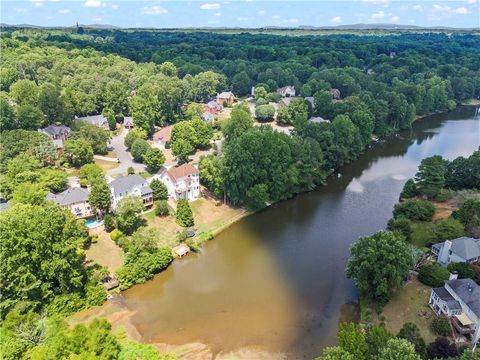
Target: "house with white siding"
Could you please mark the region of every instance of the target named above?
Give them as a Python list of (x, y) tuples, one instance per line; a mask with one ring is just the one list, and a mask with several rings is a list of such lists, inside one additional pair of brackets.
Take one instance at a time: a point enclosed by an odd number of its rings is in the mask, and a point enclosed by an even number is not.
[(179, 166), (172, 167), (167, 170), (166, 168), (162, 168), (157, 175), (153, 176), (165, 184), (168, 190), (168, 195), (175, 200), (186, 199), (189, 201), (193, 201), (200, 196), (200, 183), (199, 170), (194, 166), (190, 164), (183, 164)]
[(143, 201), (144, 206), (149, 206), (153, 205), (153, 192), (148, 183), (144, 178), (135, 174), (131, 174), (133, 175), (122, 176), (116, 179), (109, 183), (109, 186), (111, 190), (112, 198), (112, 208), (115, 209), (120, 201), (124, 198), (128, 196), (136, 196), (140, 197)]
[(480, 286), (475, 283), (472, 279), (457, 279), (457, 274), (453, 273), (443, 287), (435, 288), (432, 289), (429, 301), (429, 305), (437, 315), (448, 317), (454, 330), (456, 335), (465, 337), (474, 343), (480, 340)]

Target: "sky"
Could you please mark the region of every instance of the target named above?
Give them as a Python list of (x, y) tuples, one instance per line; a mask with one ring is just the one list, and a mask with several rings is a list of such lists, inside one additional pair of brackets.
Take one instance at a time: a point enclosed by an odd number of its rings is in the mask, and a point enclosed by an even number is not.
[(290, 1), (256, 0), (202, 1), (110, 0), (0, 0), (0, 22), (8, 24), (28, 24), (44, 26), (71, 26), (77, 24), (105, 24), (123, 27), (144, 27), (167, 28), (192, 27), (236, 27), (253, 28), (267, 26), (295, 27), (300, 26), (329, 26), (368, 23), (415, 25), (419, 26), (480, 27), (480, 0), (333, 0)]

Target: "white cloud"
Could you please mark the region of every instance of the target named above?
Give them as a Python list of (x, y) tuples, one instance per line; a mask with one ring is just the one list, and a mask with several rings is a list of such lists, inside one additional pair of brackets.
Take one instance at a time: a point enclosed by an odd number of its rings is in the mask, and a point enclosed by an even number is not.
[(412, 9), (418, 11), (422, 11), (423, 9), (424, 8), (420, 5), (416, 5), (412, 6)]
[(461, 14), (461, 15), (465, 14), (469, 14), (471, 12), (465, 7), (461, 7), (454, 9), (451, 11), (455, 14)]
[(115, 4), (114, 4), (110, 6), (112, 7), (111, 8), (115, 10), (119, 8), (119, 5)]
[(220, 4), (216, 3), (205, 3), (200, 6), (200, 9), (205, 10), (216, 10), (220, 8)]
[(86, 0), (84, 4), (85, 7), (89, 7), (96, 8), (103, 6), (102, 1), (100, 0)]
[(390, 3), (390, 0), (360, 0), (364, 3), (369, 4), (381, 5), (385, 5)]
[(278, 15), (274, 15), (273, 17), (272, 15), (272, 18), (277, 20), (281, 18), (282, 17)]
[(141, 13), (145, 15), (159, 15), (168, 13), (168, 10), (160, 6), (156, 5), (152, 6), (146, 6), (141, 9)]
[(58, 13), (61, 14), (66, 14), (70, 12), (70, 10), (68, 9), (62, 9), (58, 10)]
[(470, 4), (476, 4), (477, 2), (477, 0), (468, 0), (467, 3)]
[(392, 16), (390, 19), (391, 22), (395, 23), (399, 22), (400, 19), (399, 16)]
[(247, 21), (250, 19), (247, 17), (237, 17), (237, 20), (240, 21)]
[(219, 17), (223, 15), (222, 14), (221, 12), (218, 12), (214, 14), (214, 15)]
[(372, 14), (370, 18), (372, 19), (370, 20), (379, 20), (384, 18), (385, 17), (385, 13), (383, 11), (379, 11), (377, 12)]
[(265, 15), (267, 12), (264, 10), (259, 10), (258, 13), (260, 15)]
[(42, 7), (44, 4), (44, 0), (30, 0), (31, 3), (36, 7)]
[(330, 21), (335, 24), (341, 23), (342, 20), (340, 16), (336, 16), (332, 18), (331, 19)]

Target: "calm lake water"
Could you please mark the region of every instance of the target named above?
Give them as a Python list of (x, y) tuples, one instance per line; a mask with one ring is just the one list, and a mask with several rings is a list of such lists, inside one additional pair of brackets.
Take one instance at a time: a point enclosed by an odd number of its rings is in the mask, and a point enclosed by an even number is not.
[(339, 320), (356, 318), (353, 304), (357, 301), (357, 292), (352, 282), (345, 278), (344, 271), (350, 246), (359, 236), (371, 234), (385, 227), (405, 181), (414, 174), (421, 159), (438, 153), (448, 159), (471, 154), (480, 144), (480, 121), (474, 119), (475, 108), (463, 108), (451, 113), (432, 116), (418, 121), (412, 130), (370, 149), (359, 160), (339, 170), (341, 177), (331, 176), (326, 186), (273, 206), (262, 212), (242, 220), (208, 243), (200, 253), (175, 262), (171, 267), (146, 284), (134, 287), (124, 293), (126, 307), (135, 311), (132, 320), (146, 341), (176, 344), (199, 342), (207, 344), (216, 352), (233, 350), (243, 347), (251, 347), (277, 352), (285, 352), (292, 359), (312, 358), (320, 353), (325, 346), (334, 344)]

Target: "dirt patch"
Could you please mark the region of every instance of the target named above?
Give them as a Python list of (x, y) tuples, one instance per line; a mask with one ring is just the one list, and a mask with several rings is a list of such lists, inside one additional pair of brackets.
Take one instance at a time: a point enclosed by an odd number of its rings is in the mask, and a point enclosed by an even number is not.
[(435, 221), (443, 219), (450, 217), (450, 216), (454, 210), (458, 209), (458, 199), (454, 198), (453, 198), (443, 202), (432, 201), (432, 202), (436, 209), (436, 211), (431, 221)]
[(109, 271), (113, 274), (117, 271), (116, 270), (122, 266), (124, 262), (123, 255), (121, 248), (117, 246), (113, 240), (111, 240), (109, 234), (104, 231), (98, 235), (98, 239), (97, 243), (93, 243), (87, 251), (86, 249), (86, 255), (87, 259), (92, 261), (103, 266), (107, 267)]
[(116, 168), (119, 167), (120, 163), (111, 161), (98, 159), (94, 159), (94, 163), (100, 167), (106, 172), (108, 171)]
[(418, 280), (414, 278), (407, 283), (402, 289), (397, 290), (388, 304), (384, 307), (383, 315), (385, 318), (385, 323), (389, 331), (396, 335), (402, 327), (404, 323), (409, 322), (415, 323), (419, 327), (421, 335), (427, 343), (434, 341), (436, 337), (434, 333), (430, 330), (430, 324), (435, 315), (428, 305), (428, 301), (431, 293), (431, 288), (425, 285), (421, 284)]

